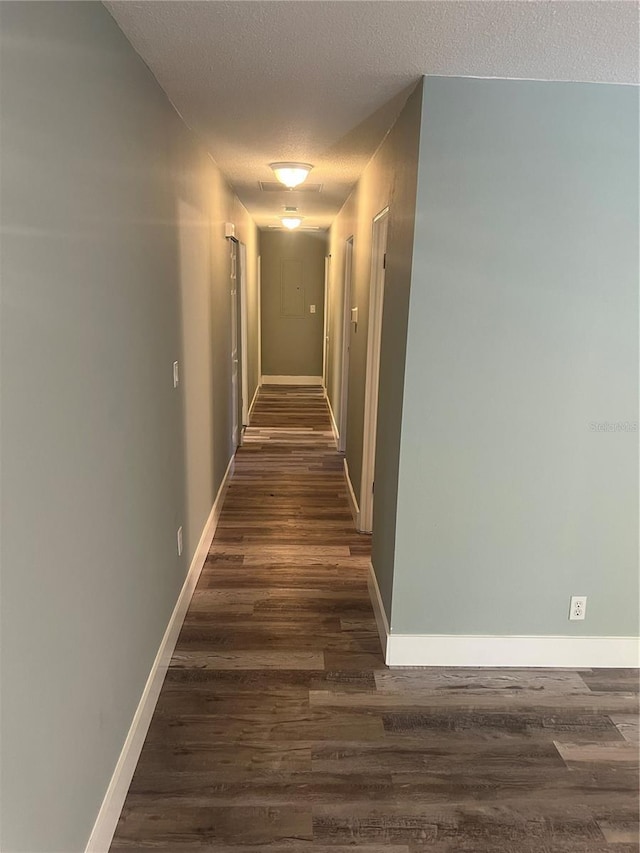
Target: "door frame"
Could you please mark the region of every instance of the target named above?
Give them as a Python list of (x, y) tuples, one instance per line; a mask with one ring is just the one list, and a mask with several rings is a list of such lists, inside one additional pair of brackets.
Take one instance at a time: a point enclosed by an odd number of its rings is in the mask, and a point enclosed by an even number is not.
[(241, 427), (247, 427), (249, 418), (248, 410), (249, 404), (248, 352), (248, 329), (247, 306), (247, 251), (245, 243), (239, 242), (239, 265), (240, 269), (239, 288), (239, 332), (240, 340), (239, 353), (241, 372)]
[(327, 374), (328, 364), (329, 330), (329, 288), (330, 274), (331, 256), (327, 255), (324, 261), (324, 291), (323, 324), (323, 358), (322, 377), (323, 387), (326, 393), (328, 382), (328, 378)]
[(243, 344), (242, 337), (242, 315), (244, 308), (245, 300), (241, 299), (240, 290), (243, 276), (240, 251), (241, 243), (236, 237), (228, 237), (230, 265), (229, 277), (231, 300), (231, 349), (229, 354), (231, 359), (231, 386), (229, 390), (231, 398), (231, 443), (234, 453), (242, 444), (244, 397), (244, 387), (243, 376), (245, 360), (242, 351)]
[(230, 353), (231, 385), (231, 443), (234, 451), (240, 446), (242, 434), (241, 423), (242, 393), (240, 373), (240, 330), (238, 280), (238, 241), (234, 238), (229, 238), (230, 264), (230, 314), (231, 342)]
[(338, 434), (338, 452), (346, 453), (346, 439), (348, 408), (348, 393), (351, 335), (351, 318), (352, 296), (354, 238), (352, 234), (345, 242), (345, 260), (343, 290), (343, 307), (341, 363), (340, 398)]
[(373, 526), (374, 482), (379, 378), (380, 355), (385, 275), (385, 261), (387, 242), (389, 206), (387, 206), (374, 217), (372, 227), (371, 272), (369, 299), (369, 313), (363, 439), (362, 473), (361, 480), (359, 523), (358, 527), (361, 532), (372, 532)]
[(257, 345), (258, 375), (258, 389), (262, 383), (262, 319), (261, 306), (262, 300), (261, 296), (262, 282), (261, 255), (258, 255), (257, 260)]

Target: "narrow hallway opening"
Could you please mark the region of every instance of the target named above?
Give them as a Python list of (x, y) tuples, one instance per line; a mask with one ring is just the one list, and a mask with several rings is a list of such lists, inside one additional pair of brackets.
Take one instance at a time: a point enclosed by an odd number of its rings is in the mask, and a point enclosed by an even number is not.
[[(382, 733), (381, 721), (310, 704), (310, 691), (322, 691), (331, 686), (374, 688), (373, 670), (385, 668), (367, 586), (371, 537), (356, 533), (348, 503), (341, 457), (336, 450), (326, 402), (320, 386), (262, 386), (241, 446), (210, 551), (182, 629), (111, 849), (128, 850), (153, 844), (175, 852), (179, 844), (213, 842), (237, 845), (312, 838), (309, 806), (314, 792), (308, 786), (314, 744), (378, 738)], [(256, 799), (248, 790), (257, 783), (273, 790), (278, 807), (269, 793)], [(354, 781), (350, 776), (342, 780), (346, 791)], [(245, 809), (242, 789), (250, 795)]]

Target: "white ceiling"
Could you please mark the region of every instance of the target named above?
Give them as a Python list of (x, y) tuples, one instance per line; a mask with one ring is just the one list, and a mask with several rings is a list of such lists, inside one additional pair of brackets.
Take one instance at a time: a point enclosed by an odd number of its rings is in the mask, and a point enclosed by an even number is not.
[[(195, 130), (259, 225), (275, 224), (284, 204), (296, 204), (308, 225), (327, 227), (402, 107), (409, 91), (423, 74), (635, 83), (639, 80), (638, 29), (639, 6), (634, 0), (464, 0), (258, 0), (207, 0), (200, 2), (164, 0), (114, 0), (104, 3), (189, 126)], [(292, 159), (315, 164), (308, 182), (323, 184), (319, 194), (260, 192), (258, 181), (274, 180), (268, 162)]]

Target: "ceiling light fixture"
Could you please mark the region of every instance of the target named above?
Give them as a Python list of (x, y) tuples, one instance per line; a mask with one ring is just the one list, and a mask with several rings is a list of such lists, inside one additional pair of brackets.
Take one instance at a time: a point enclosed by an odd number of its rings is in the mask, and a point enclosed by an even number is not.
[(294, 188), (305, 181), (313, 167), (312, 165), (304, 163), (290, 162), (277, 162), (270, 164), (270, 168), (273, 170), (277, 180), (290, 189)]
[(282, 225), (287, 229), (292, 230), (300, 226), (300, 225), (304, 217), (294, 216), (286, 216), (281, 218)]

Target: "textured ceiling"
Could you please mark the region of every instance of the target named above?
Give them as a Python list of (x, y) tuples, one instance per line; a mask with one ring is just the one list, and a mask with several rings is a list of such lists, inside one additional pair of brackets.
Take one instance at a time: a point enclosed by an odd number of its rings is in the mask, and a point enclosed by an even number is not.
[[(633, 0), (513, 0), (504, 3), (497, 0), (374, 0), (242, 0), (116, 2), (104, 3), (187, 123), (199, 135), (260, 227), (275, 224), (284, 204), (296, 204), (308, 225), (327, 227), (400, 110), (410, 90), (422, 74), (638, 83), (638, 3)], [(274, 180), (268, 162), (292, 159), (315, 164), (310, 180), (323, 186), (320, 194), (261, 193), (258, 181)]]

